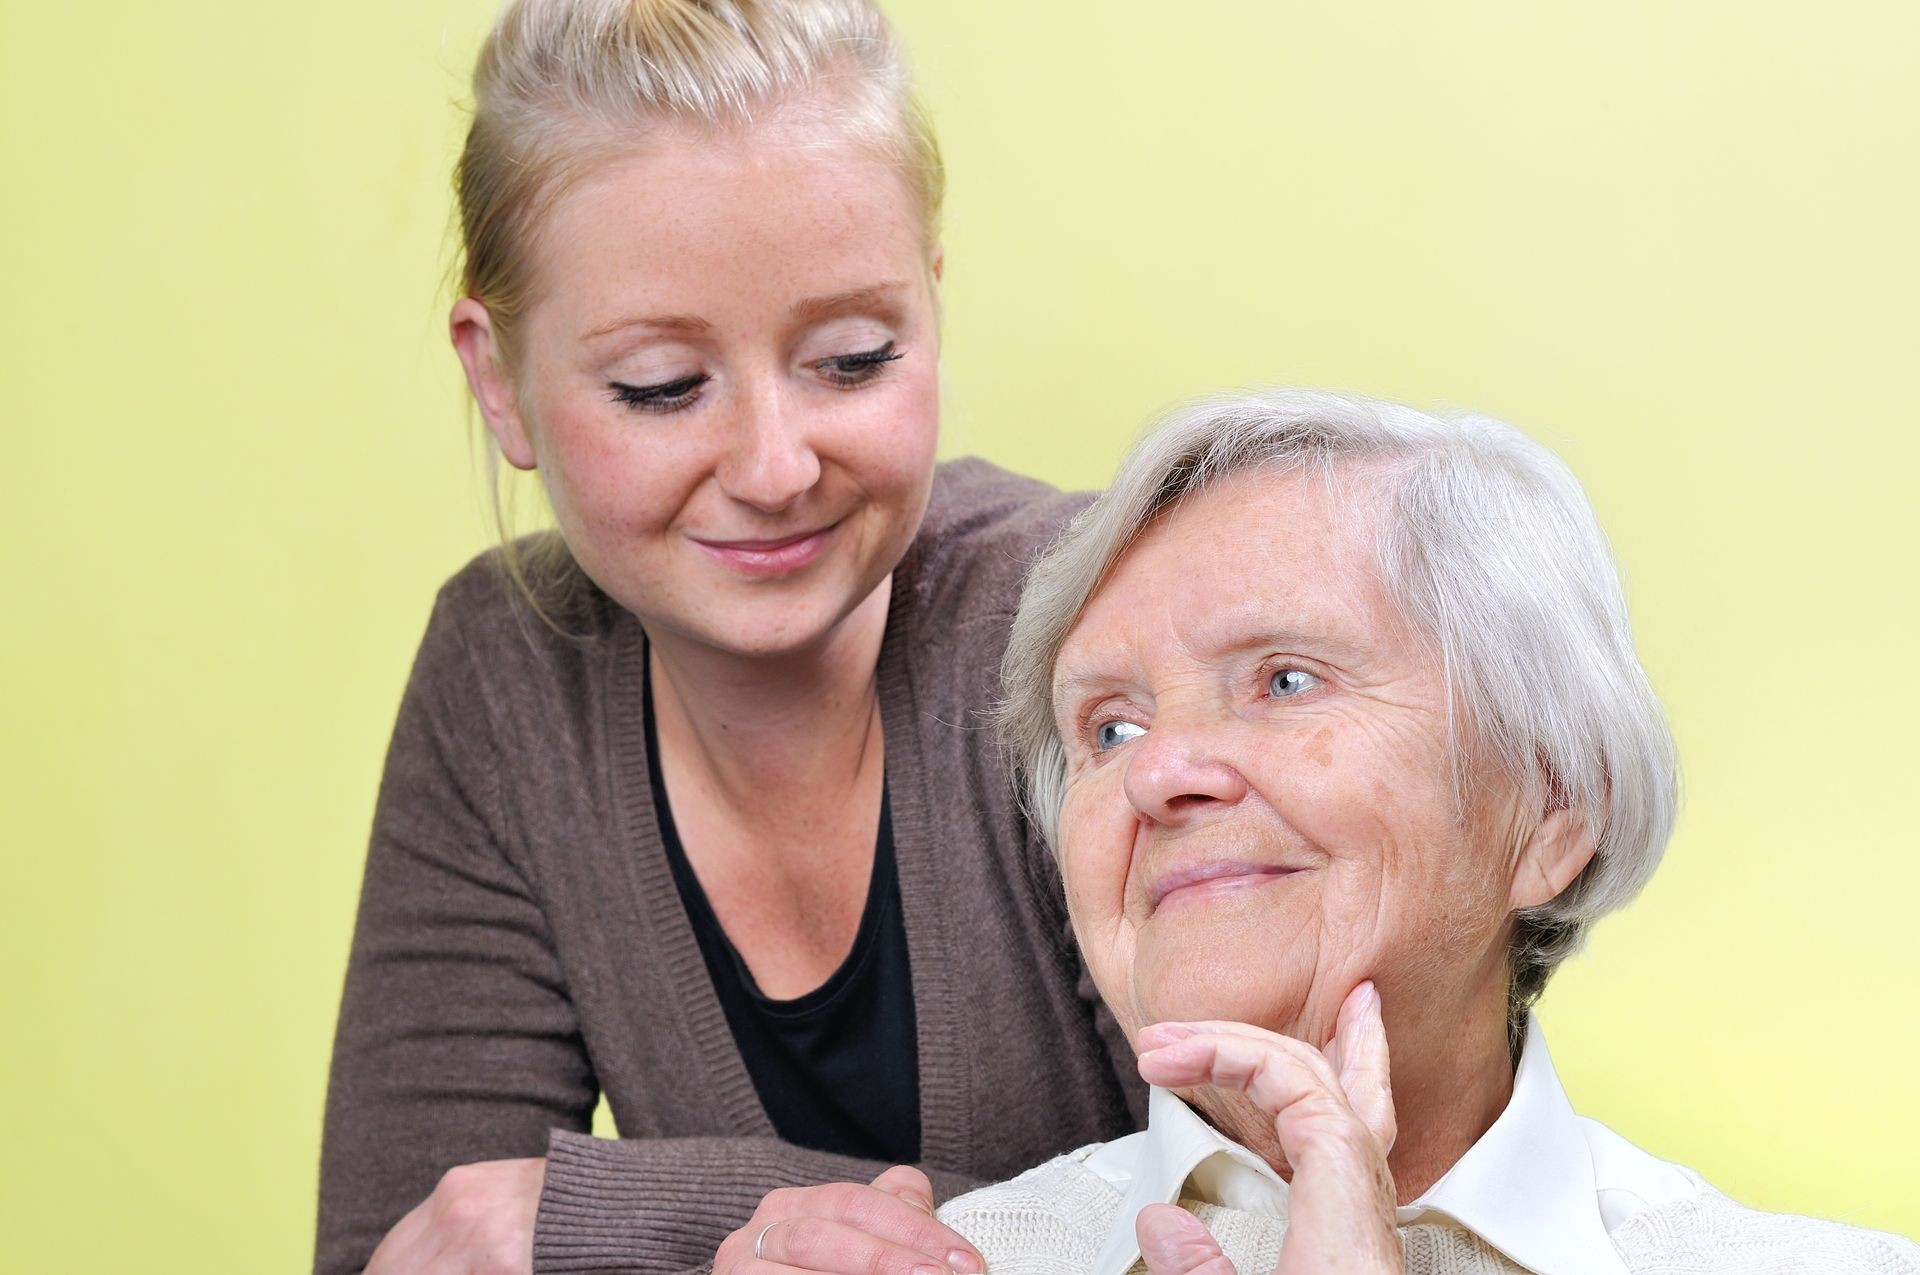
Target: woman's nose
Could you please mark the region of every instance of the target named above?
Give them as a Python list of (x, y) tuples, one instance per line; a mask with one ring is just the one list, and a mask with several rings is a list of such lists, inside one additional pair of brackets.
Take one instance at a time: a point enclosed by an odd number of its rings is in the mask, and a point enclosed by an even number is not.
[(1161, 721), (1129, 745), (1123, 779), (1125, 795), (1141, 817), (1164, 826), (1179, 827), (1203, 821), (1236, 806), (1248, 793), (1248, 781), (1222, 750), (1223, 741), (1218, 731)]
[(746, 395), (736, 406), (737, 415), (732, 441), (716, 470), (721, 489), (732, 498), (767, 513), (782, 513), (819, 480), (821, 464), (809, 438), (806, 418), (785, 401), (779, 389), (770, 389)]

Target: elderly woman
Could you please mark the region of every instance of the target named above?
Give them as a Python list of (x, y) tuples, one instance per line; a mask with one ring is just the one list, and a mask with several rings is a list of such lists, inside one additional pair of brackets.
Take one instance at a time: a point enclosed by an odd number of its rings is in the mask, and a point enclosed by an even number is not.
[(1031, 577), (1008, 651), (1004, 727), (1027, 776), (1031, 806), (1060, 856), (1074, 931), (1099, 990), (1135, 1044), (1151, 1093), (1146, 1131), (1084, 1148), (953, 1202), (939, 1216), (975, 1243), (993, 1275), (1039, 1272), (1421, 1271), (1431, 1272), (1920, 1271), (1920, 1247), (1892, 1236), (1741, 1208), (1690, 1171), (1647, 1154), (1570, 1108), (1529, 1007), (1593, 922), (1633, 898), (1657, 865), (1675, 813), (1675, 758), (1660, 709), (1636, 659), (1615, 567), (1582, 490), (1563, 464), (1508, 426), (1329, 394), (1276, 392), (1218, 399), (1178, 414), (1145, 441)]

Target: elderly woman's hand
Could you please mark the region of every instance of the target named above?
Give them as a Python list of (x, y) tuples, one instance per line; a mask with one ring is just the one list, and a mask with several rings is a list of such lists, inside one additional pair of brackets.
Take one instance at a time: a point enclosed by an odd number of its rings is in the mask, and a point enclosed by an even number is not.
[[(1288, 1229), (1274, 1275), (1332, 1271), (1387, 1275), (1404, 1269), (1395, 1223), (1395, 1188), (1386, 1161), (1396, 1130), (1379, 997), (1371, 983), (1361, 983), (1343, 1002), (1334, 1039), (1324, 1052), (1296, 1040), (1244, 1024), (1220, 1022), (1155, 1024), (1141, 1031), (1139, 1068), (1149, 1083), (1170, 1088), (1209, 1086), (1243, 1093), (1272, 1118), (1278, 1140), (1291, 1170)], [(1200, 1221), (1174, 1204), (1144, 1208), (1135, 1225), (1150, 1275), (1234, 1275), (1231, 1265)]]
[(853, 1275), (923, 1275), (951, 1271), (963, 1275), (980, 1275), (986, 1267), (978, 1252), (962, 1236), (935, 1220), (931, 1183), (923, 1172), (910, 1166), (894, 1166), (876, 1177), (871, 1184), (843, 1183), (776, 1190), (766, 1195), (750, 1220), (721, 1244), (712, 1263), (715, 1275), (786, 1275), (798, 1271)]
[(544, 1180), (545, 1158), (477, 1162), (448, 1169), (428, 1198), (407, 1214), (382, 1240), (365, 1271), (367, 1275), (529, 1275), (532, 1268), (532, 1239)]

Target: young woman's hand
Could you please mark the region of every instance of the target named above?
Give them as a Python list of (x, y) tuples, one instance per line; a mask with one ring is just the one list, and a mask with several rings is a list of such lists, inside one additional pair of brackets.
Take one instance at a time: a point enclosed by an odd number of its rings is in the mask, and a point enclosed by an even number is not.
[[(1334, 1039), (1325, 1051), (1243, 1023), (1159, 1023), (1141, 1032), (1139, 1068), (1149, 1083), (1170, 1088), (1209, 1086), (1242, 1092), (1273, 1119), (1279, 1143), (1291, 1168), (1288, 1228), (1274, 1275), (1348, 1271), (1357, 1275), (1399, 1275), (1403, 1268), (1395, 1211), (1396, 1197), (1387, 1159), (1396, 1130), (1379, 996), (1370, 983), (1361, 983), (1343, 1002)], [(1199, 1219), (1173, 1204), (1143, 1208), (1135, 1226), (1150, 1275), (1234, 1275), (1234, 1268)]]
[(714, 1275), (791, 1275), (795, 1272), (820, 1272), (849, 1275), (980, 1275), (986, 1269), (978, 1252), (958, 1234), (935, 1220), (931, 1182), (919, 1169), (897, 1165), (876, 1177), (871, 1184), (841, 1183), (770, 1191), (747, 1224), (731, 1234), (719, 1247), (713, 1263)]
[(394, 1226), (375, 1251), (364, 1275), (531, 1275), (533, 1233), (547, 1164), (544, 1157), (471, 1163), (447, 1170), (431, 1194)]

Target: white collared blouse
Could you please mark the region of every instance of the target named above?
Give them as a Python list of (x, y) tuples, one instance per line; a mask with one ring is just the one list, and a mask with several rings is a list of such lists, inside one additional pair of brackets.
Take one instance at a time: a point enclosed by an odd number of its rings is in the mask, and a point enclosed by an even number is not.
[[(1693, 1171), (1652, 1157), (1597, 1122), (1575, 1114), (1559, 1082), (1537, 1021), (1530, 1021), (1509, 1104), (1494, 1124), (1440, 1180), (1397, 1214), (1409, 1275), (1459, 1275), (1521, 1271), (1544, 1275), (1733, 1275), (1920, 1275), (1920, 1246), (1899, 1237), (1814, 1219), (1748, 1210), (1715, 1190)], [(981, 1250), (991, 1275), (1122, 1275), (1142, 1269), (1133, 1219), (1150, 1202), (1180, 1202), (1205, 1221), (1241, 1275), (1263, 1275), (1275, 1265), (1285, 1232), (1288, 1186), (1262, 1159), (1214, 1129), (1173, 1093), (1154, 1088), (1145, 1131), (1063, 1155), (1014, 1179), (956, 1198), (939, 1215)]]

